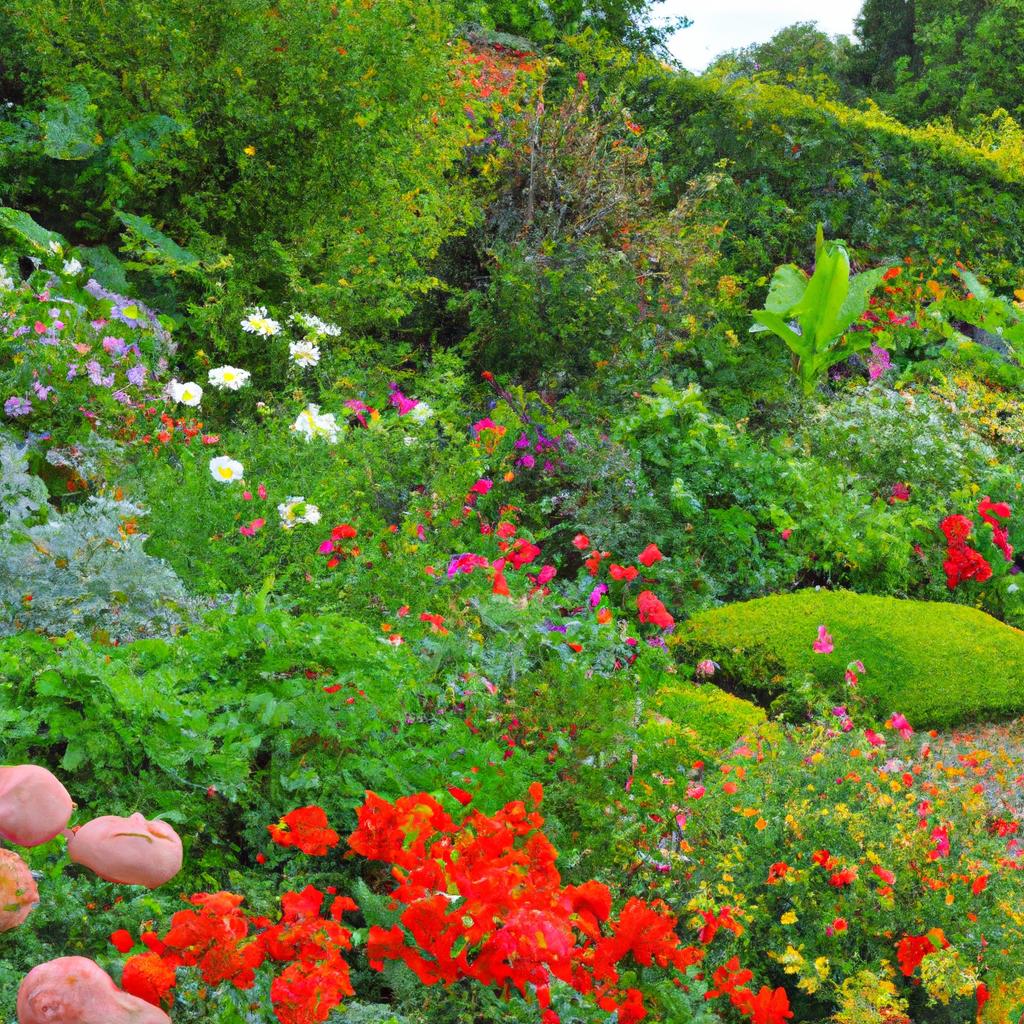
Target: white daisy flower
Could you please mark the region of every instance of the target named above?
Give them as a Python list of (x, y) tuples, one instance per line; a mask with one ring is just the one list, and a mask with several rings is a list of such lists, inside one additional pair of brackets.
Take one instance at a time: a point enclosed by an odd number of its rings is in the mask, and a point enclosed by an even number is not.
[(251, 375), (249, 371), (226, 365), (209, 370), (208, 377), (209, 384), (219, 390), (237, 391), (248, 383)]
[(72, 258), (63, 263), (63, 271), (65, 275), (74, 276), (81, 272), (83, 268), (83, 264), (76, 258)]
[(9, 275), (1, 263), (0, 265), (0, 291), (14, 290), (15, 286), (14, 278)]
[(291, 529), (300, 524), (317, 524), (321, 518), (321, 513), (317, 506), (307, 502), (305, 498), (300, 496), (291, 496), (277, 506), (283, 529)]
[(194, 382), (180, 383), (172, 380), (168, 388), (171, 399), (175, 402), (192, 407), (199, 406), (204, 390)]
[(435, 414), (433, 410), (426, 402), (418, 401), (408, 414), (415, 424), (422, 425)]
[(309, 341), (290, 342), (289, 349), (290, 358), (296, 365), (303, 368), (317, 365), (320, 359), (320, 347)]
[(290, 429), (302, 435), (308, 443), (315, 437), (322, 438), (332, 444), (337, 442), (341, 428), (337, 422), (334, 415), (329, 413), (320, 414), (318, 405), (310, 404), (299, 415)]
[(281, 330), (281, 324), (269, 317), (266, 307), (260, 306), (247, 310), (246, 315), (240, 323), (242, 329), (248, 333), (252, 333), (267, 337), (279, 334)]
[(292, 322), (300, 325), (313, 334), (330, 337), (339, 337), (343, 331), (339, 326), (326, 322), (317, 316), (306, 313), (296, 313), (291, 316)]
[(209, 467), (211, 474), (215, 480), (226, 483), (241, 480), (244, 475), (244, 469), (241, 463), (226, 456), (219, 456), (210, 460)]

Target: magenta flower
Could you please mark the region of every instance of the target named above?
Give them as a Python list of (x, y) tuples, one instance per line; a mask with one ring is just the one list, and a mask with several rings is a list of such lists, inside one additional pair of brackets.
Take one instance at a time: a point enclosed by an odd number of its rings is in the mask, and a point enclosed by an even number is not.
[(913, 734), (914, 731), (903, 714), (899, 713), (893, 713), (887, 723), (892, 728), (905, 740), (909, 739)]
[(813, 652), (827, 654), (833, 652), (834, 648), (833, 638), (827, 631), (825, 625), (818, 626), (818, 637), (812, 646)]

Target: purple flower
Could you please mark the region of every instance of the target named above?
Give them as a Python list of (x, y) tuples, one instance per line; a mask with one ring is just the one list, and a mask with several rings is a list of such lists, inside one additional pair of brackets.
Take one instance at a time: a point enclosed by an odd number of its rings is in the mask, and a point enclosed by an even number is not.
[(530, 443), (529, 439), (525, 433), (521, 433), (517, 440), (514, 443), (514, 449), (521, 450), (526, 449), (530, 447)]
[(129, 383), (136, 386), (141, 386), (144, 382), (146, 378), (147, 372), (146, 368), (140, 364), (131, 367), (127, 372), (127, 378)]
[(535, 458), (531, 455), (525, 455), (516, 461), (516, 464), (528, 468), (533, 468), (535, 465)]
[(594, 587), (589, 596), (589, 603), (592, 608), (596, 608), (600, 601), (603, 594), (607, 592), (608, 588), (606, 584), (602, 583)]
[(122, 390), (118, 390), (112, 393), (112, 398), (119, 403), (127, 405), (130, 404), (131, 400), (127, 393)]
[(8, 417), (13, 418), (30, 415), (32, 411), (32, 405), (29, 400), (18, 396), (11, 396), (4, 402), (4, 412)]
[(889, 352), (876, 344), (872, 343), (870, 347), (870, 351), (871, 355), (868, 359), (868, 370), (870, 380), (874, 381), (881, 377), (891, 366), (891, 360)]
[(124, 340), (115, 336), (107, 336), (102, 339), (102, 347), (108, 353), (115, 355), (120, 355), (126, 350), (126, 344)]
[(98, 386), (102, 384), (102, 366), (95, 360), (91, 360), (84, 365), (87, 372), (91, 383)]
[(75, 363), (69, 363), (65, 380), (69, 381), (73, 380), (78, 374), (78, 365)]
[(34, 380), (32, 385), (33, 390), (40, 400), (45, 401), (48, 397), (53, 388), (45, 386), (38, 380)]

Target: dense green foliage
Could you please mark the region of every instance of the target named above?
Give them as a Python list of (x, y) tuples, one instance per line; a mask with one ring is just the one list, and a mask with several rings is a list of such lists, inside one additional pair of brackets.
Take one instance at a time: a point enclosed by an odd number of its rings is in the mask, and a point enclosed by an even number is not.
[[(185, 894), (229, 890), (266, 923), (322, 890), (352, 898), (296, 962), (281, 948), (249, 978), (176, 962), (157, 993), (177, 1024), (484, 1024), (796, 1024), (1012, 1024), (1024, 1011), (1018, 727), (965, 735), (966, 726), (1024, 715), (1024, 411), (1024, 174), (1016, 0), (967, 5), (867, 0), (854, 43), (800, 23), (693, 76), (663, 61), (667, 31), (647, 0), (356, 0), (9, 2), (0, 11), (0, 742), (3, 762), (48, 766), (77, 802), (71, 824), (136, 809), (174, 825), (186, 845), (181, 876), (152, 892), (100, 881), (69, 860), (65, 835), (25, 851), (43, 898), (21, 929), (0, 935), (0, 1019), (12, 1019), (19, 978), (35, 963), (70, 952), (92, 957), (128, 988), (137, 981), (110, 944), (146, 938), (150, 968)], [(296, 813), (327, 820), (305, 848)], [(397, 883), (418, 890), (403, 915), (390, 899)], [(289, 1017), (297, 980), (316, 1006)]]

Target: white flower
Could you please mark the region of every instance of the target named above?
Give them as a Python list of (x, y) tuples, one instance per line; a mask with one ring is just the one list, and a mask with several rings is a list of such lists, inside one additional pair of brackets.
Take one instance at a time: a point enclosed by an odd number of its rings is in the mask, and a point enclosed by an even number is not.
[(75, 257), (64, 262), (63, 267), (63, 272), (70, 276), (76, 275), (82, 271), (83, 267), (82, 263)]
[(304, 368), (317, 365), (320, 359), (320, 347), (311, 342), (307, 341), (291, 342), (289, 348), (290, 359), (298, 366)]
[(244, 470), (241, 463), (226, 456), (219, 456), (210, 460), (209, 466), (211, 474), (215, 480), (226, 483), (241, 480), (244, 474)]
[(237, 391), (248, 383), (251, 375), (248, 371), (227, 365), (209, 370), (208, 376), (209, 384), (219, 390)]
[(51, 240), (48, 244), (49, 251), (55, 254), (60, 254), (63, 250), (62, 246), (59, 242), (55, 240)]
[(247, 332), (269, 337), (279, 334), (282, 326), (276, 321), (269, 317), (265, 307), (260, 306), (247, 310), (245, 318), (240, 323), (243, 330)]
[(317, 524), (321, 518), (321, 513), (317, 506), (307, 502), (305, 498), (300, 496), (291, 496), (277, 506), (283, 529), (291, 529), (300, 524)]
[(337, 442), (341, 429), (333, 414), (328, 413), (320, 414), (318, 405), (310, 404), (299, 415), (290, 429), (304, 436), (306, 442), (310, 441), (315, 437), (321, 437), (333, 444)]
[(411, 435), (404, 435), (403, 441), (406, 446), (413, 446), (416, 442), (416, 438)]
[(199, 406), (203, 392), (202, 388), (194, 382), (187, 382), (183, 384), (173, 380), (168, 388), (171, 399), (175, 402), (192, 407)]
[(343, 332), (339, 326), (325, 322), (316, 315), (304, 313), (297, 313), (292, 315), (291, 320), (303, 327), (311, 333), (322, 336), (337, 337)]
[(419, 425), (425, 424), (427, 420), (434, 415), (433, 409), (426, 402), (418, 401), (408, 414), (413, 421)]
[(13, 290), (15, 287), (14, 279), (8, 274), (2, 264), (0, 264), (0, 291)]

